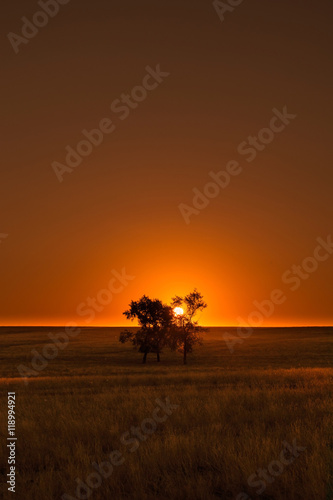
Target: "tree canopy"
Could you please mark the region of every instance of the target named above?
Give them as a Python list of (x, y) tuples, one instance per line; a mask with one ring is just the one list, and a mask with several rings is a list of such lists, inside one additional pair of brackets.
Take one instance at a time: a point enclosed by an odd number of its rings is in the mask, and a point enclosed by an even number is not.
[(202, 343), (202, 339), (199, 334), (207, 330), (200, 326), (195, 318), (199, 312), (204, 310), (207, 306), (203, 298), (203, 296), (196, 288), (194, 291), (183, 297), (175, 296), (172, 300), (172, 307), (179, 307), (183, 309), (183, 313), (177, 317), (177, 332), (176, 337), (174, 340), (174, 344), (179, 351), (183, 353), (183, 361), (185, 365), (187, 362), (187, 354), (193, 352), (194, 345)]
[(146, 363), (148, 353), (156, 353), (157, 357), (157, 361), (160, 361), (160, 354), (164, 347), (168, 347), (172, 350), (177, 350), (183, 354), (183, 363), (187, 364), (187, 354), (193, 352), (194, 345), (200, 345), (202, 341), (200, 333), (207, 330), (200, 326), (196, 318), (198, 313), (204, 310), (207, 306), (201, 293), (196, 289), (184, 297), (178, 296), (173, 297), (171, 305), (164, 304), (160, 299), (151, 299), (144, 294), (138, 301), (131, 301), (128, 308), (123, 314), (130, 320), (137, 320), (140, 327), (136, 330), (125, 330), (120, 333), (119, 341), (123, 343), (130, 341), (143, 355), (142, 363)]
[(129, 308), (123, 313), (127, 319), (133, 320), (136, 319), (141, 327), (136, 331), (132, 331), (126, 330), (121, 332), (119, 341), (123, 343), (127, 341), (131, 341), (133, 345), (138, 347), (140, 352), (144, 353), (143, 360), (145, 364), (148, 353), (156, 353), (158, 362), (160, 359), (160, 353), (165, 346), (170, 343), (169, 337), (175, 321), (175, 317), (172, 308), (158, 299), (151, 299), (145, 295), (137, 301), (131, 301)]

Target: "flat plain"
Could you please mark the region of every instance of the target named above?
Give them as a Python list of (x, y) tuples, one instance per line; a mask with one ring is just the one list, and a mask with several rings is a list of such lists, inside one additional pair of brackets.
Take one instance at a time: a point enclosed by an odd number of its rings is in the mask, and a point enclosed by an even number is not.
[[(23, 365), (31, 368), (32, 350), (42, 353), (43, 347), (51, 342), (47, 334), (63, 332), (61, 328), (0, 328), (0, 368), (1, 402), (0, 425), (1, 475), (4, 497), (31, 500), (73, 499), (190, 500), (228, 499), (297, 500), (327, 500), (333, 498), (331, 479), (332, 473), (332, 350), (333, 328), (259, 328), (231, 353), (222, 337), (225, 332), (235, 333), (235, 329), (211, 328), (204, 336), (204, 344), (188, 357), (188, 364), (183, 367), (180, 353), (163, 352), (159, 364), (151, 353), (145, 366), (141, 364), (141, 355), (130, 346), (118, 343), (120, 328), (84, 328), (41, 370), (25, 384), (16, 367)], [(7, 391), (16, 392), (17, 478), (16, 495), (6, 491), (7, 457)], [(119, 450), (118, 461), (108, 478), (96, 472), (96, 464), (110, 463), (110, 453)], [(152, 425), (151, 419), (159, 404), (156, 400), (173, 406), (166, 418)], [(287, 442), (291, 448), (289, 459), (283, 466), (276, 464)], [(129, 443), (135, 427), (141, 428), (141, 436)], [(78, 478), (87, 487), (76, 491)]]

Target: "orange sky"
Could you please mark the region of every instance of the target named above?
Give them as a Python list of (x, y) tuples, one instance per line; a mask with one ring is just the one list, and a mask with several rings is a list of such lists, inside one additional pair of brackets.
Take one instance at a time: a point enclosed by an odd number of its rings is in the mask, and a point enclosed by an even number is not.
[[(262, 325), (333, 325), (332, 301), (333, 254), (293, 291), (281, 276), (313, 254), (318, 236), (325, 240), (332, 231), (331, 105), (328, 101), (332, 86), (331, 50), (332, 34), (331, 26), (332, 2), (324, 0), (319, 7), (287, 2), (243, 2), (221, 22), (210, 1), (127, 2), (83, 1), (64, 4), (57, 15), (15, 54), (7, 38), (2, 45), (4, 121), (0, 194), (0, 233), (9, 235), (0, 239), (0, 325), (62, 325), (70, 321), (83, 325), (125, 325), (126, 321), (122, 314), (130, 300), (145, 294), (169, 301), (173, 295), (187, 293), (197, 286), (209, 304), (199, 321), (208, 325), (236, 325), (257, 309), (253, 303), (268, 299), (273, 289), (282, 289), (285, 299)], [(81, 131), (95, 129), (103, 118), (110, 118), (116, 127), (60, 184), (51, 165), (55, 160), (64, 164), (67, 144), (74, 148), (83, 138)], [(242, 171), (186, 225), (178, 204), (192, 205), (193, 187), (202, 190), (210, 180), (209, 172), (224, 170), (231, 159), (238, 162)], [(240, 144), (270, 125), (274, 107), (281, 111), (285, 105), (296, 116), (250, 163), (237, 149)], [(111, 103), (140, 84), (147, 73), (146, 67), (157, 68), (170, 74), (123, 120), (109, 108)], [(92, 320), (81, 314), (89, 297), (102, 296), (115, 271), (123, 270), (134, 278), (103, 307), (99, 301)], [(39, 8), (36, 1), (22, 0), (7, 6), (3, 19), (4, 32), (20, 33), (23, 15), (30, 19)]]

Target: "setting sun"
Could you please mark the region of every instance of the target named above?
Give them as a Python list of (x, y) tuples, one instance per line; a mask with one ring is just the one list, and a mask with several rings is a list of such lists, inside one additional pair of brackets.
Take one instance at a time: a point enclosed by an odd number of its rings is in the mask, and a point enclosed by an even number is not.
[(180, 316), (184, 314), (184, 310), (180, 307), (175, 307), (174, 310), (174, 312), (176, 316)]

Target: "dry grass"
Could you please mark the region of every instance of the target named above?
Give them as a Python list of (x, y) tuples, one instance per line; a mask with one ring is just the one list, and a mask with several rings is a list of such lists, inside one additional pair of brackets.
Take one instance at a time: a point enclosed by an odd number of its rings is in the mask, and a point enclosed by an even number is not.
[[(0, 331), (1, 359), (1, 384), (4, 408), (7, 389), (17, 393), (18, 477), (16, 499), (46, 500), (59, 499), (65, 492), (75, 497), (75, 479), (79, 477), (84, 480), (93, 470), (91, 463), (107, 461), (111, 450), (122, 450), (125, 462), (91, 494), (90, 499), (177, 500), (235, 499), (242, 490), (252, 498), (267, 500), (326, 500), (331, 498), (328, 485), (332, 447), (332, 402), (330, 397), (333, 372), (329, 348), (333, 329), (310, 329), (258, 330), (231, 354), (222, 340), (222, 329), (212, 329), (200, 351), (189, 357), (189, 366), (183, 367), (179, 356), (165, 353), (159, 366), (152, 355), (146, 366), (141, 366), (139, 354), (117, 343), (118, 329), (86, 329), (27, 386), (17, 378), (17, 364), (30, 362), (32, 348), (41, 349), (49, 340), (45, 329), (30, 331)], [(119, 441), (122, 434), (152, 415), (156, 398), (167, 398), (179, 406), (133, 454)], [(294, 441), (306, 448), (259, 497), (247, 483), (247, 478), (259, 468), (265, 468), (279, 457), (283, 441)], [(2, 456), (6, 457), (6, 415), (2, 410), (0, 420)], [(1, 460), (1, 474), (6, 475), (5, 461)]]

